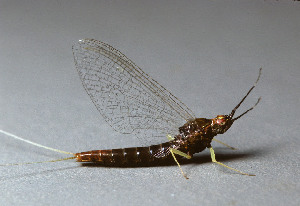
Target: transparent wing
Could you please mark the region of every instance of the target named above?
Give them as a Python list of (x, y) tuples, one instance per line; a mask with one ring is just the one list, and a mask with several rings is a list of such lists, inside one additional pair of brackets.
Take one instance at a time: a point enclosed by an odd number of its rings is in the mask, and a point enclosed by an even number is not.
[(108, 123), (117, 131), (124, 134), (134, 134), (145, 143), (157, 144), (166, 141), (166, 134), (170, 134), (174, 135), (178, 133), (178, 127), (184, 124), (187, 120), (195, 118), (191, 110), (167, 90), (145, 73), (129, 59), (119, 51), (104, 43), (93, 39), (83, 39), (73, 46), (73, 53), (75, 60), (75, 64), (84, 87), (97, 109)]

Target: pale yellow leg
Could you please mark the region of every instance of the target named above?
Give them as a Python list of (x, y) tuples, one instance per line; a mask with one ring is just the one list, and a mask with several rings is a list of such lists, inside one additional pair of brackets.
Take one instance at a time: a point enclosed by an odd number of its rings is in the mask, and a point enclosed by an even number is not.
[(171, 149), (173, 153), (184, 157), (188, 159), (189, 159), (193, 158), (189, 155), (176, 149), (170, 148), (170, 151)]
[[(191, 159), (191, 156), (187, 154), (176, 149), (170, 148), (169, 150), (171, 153), (181, 172), (183, 176), (187, 179), (189, 179), (184, 173), (180, 165), (175, 156), (175, 154), (182, 156), (188, 159)], [(169, 141), (171, 141), (175, 139), (170, 135), (168, 133), (167, 137)]]
[(170, 151), (172, 155), (180, 170), (183, 176), (187, 179), (189, 179), (184, 173), (178, 161), (177, 160), (173, 151), (175, 150), (171, 148), (170, 147)]
[(221, 142), (222, 141), (215, 139), (217, 138), (213, 138), (213, 140), (221, 144), (222, 144), (227, 147), (233, 150), (238, 150), (236, 148), (232, 147), (225, 143)]
[(175, 139), (169, 134), (167, 134), (167, 138), (170, 142), (171, 141)]
[(210, 150), (212, 162), (216, 163), (222, 166), (237, 172), (243, 175), (254, 176), (256, 175), (244, 173), (236, 169), (230, 167), (220, 162), (219, 162), (216, 160), (214, 151), (212, 147), (210, 147)]

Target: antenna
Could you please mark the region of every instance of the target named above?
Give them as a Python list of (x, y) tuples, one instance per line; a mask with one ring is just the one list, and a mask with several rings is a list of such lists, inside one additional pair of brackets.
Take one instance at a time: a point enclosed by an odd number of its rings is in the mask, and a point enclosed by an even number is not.
[[(253, 86), (251, 87), (247, 93), (238, 104), (235, 108), (234, 108), (229, 116), (231, 118), (233, 117), (236, 111), (243, 102), (251, 92), (256, 86), (260, 78), (261, 74), (262, 68), (259, 69), (259, 74), (257, 79)], [(245, 114), (250, 111), (258, 104), (261, 99), (261, 97), (260, 97), (254, 106), (249, 109), (242, 114), (236, 118), (233, 119), (234, 122), (236, 120)]]

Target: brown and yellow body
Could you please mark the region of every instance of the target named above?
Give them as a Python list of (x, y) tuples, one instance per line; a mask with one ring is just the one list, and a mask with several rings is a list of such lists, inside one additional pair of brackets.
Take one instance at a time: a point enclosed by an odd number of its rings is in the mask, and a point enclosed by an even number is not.
[(188, 122), (179, 128), (179, 134), (175, 136), (173, 140), (171, 141), (160, 144), (147, 147), (137, 147), (116, 149), (104, 150), (96, 150), (78, 153), (75, 154), (77, 162), (91, 162), (100, 163), (105, 166), (117, 166), (136, 165), (153, 163), (160, 162), (167, 159), (171, 157), (170, 148), (178, 150), (187, 154), (191, 156), (195, 153), (202, 152), (205, 148), (209, 148), (212, 140), (215, 135), (213, 127), (214, 119), (197, 118)]
[(173, 137), (169, 137), (169, 134), (160, 134), (168, 136), (170, 141), (160, 144), (147, 147), (138, 147), (104, 150), (95, 150), (73, 154), (78, 162), (91, 162), (100, 163), (105, 166), (121, 166), (154, 163), (173, 157), (176, 163), (179, 165), (176, 159), (175, 154), (179, 155), (180, 157), (191, 158), (193, 154), (203, 151), (206, 148), (210, 148), (212, 161), (216, 162), (211, 144), (211, 142), (216, 134), (222, 134), (228, 130), (234, 121), (238, 119), (254, 108), (259, 103), (260, 97), (255, 105), (237, 117), (233, 118), (235, 112), (250, 93), (255, 87), (260, 77), (261, 69), (259, 71), (259, 75), (256, 81), (249, 91), (232, 111), (229, 115), (219, 115), (213, 119), (195, 118), (191, 110), (167, 90), (138, 67), (122, 53), (109, 45), (99, 41), (91, 39), (83, 39), (73, 46), (73, 53), (76, 67), (82, 82), (83, 86), (98, 110), (103, 116), (106, 121), (117, 131), (123, 134), (129, 134), (140, 135), (139, 131), (162, 123), (164, 128), (168, 127), (167, 124), (172, 123), (176, 124), (183, 119), (188, 120), (183, 126), (179, 128), (178, 134)]
[[(222, 134), (230, 128), (234, 121), (238, 119), (253, 109), (259, 103), (260, 97), (257, 101), (256, 104), (238, 116), (234, 118), (235, 112), (255, 87), (260, 77), (262, 68), (260, 68), (257, 80), (247, 93), (231, 112), (229, 115), (219, 115), (212, 119), (196, 118), (191, 110), (183, 103), (157, 82), (145, 73), (123, 54), (109, 45), (99, 41), (91, 39), (83, 39), (73, 46), (73, 53), (76, 67), (84, 88), (99, 112), (100, 112), (106, 121), (117, 131), (123, 134), (142, 135), (149, 131), (149, 136), (166, 135), (170, 141), (161, 144), (144, 147), (138, 147), (103, 150), (98, 150), (76, 153), (68, 152), (41, 145), (2, 131), (1, 132), (17, 139), (39, 147), (61, 153), (74, 155), (75, 156), (46, 162), (53, 162), (71, 159), (75, 159), (79, 162), (90, 162), (99, 163), (105, 166), (128, 166), (153, 164), (173, 158), (178, 165), (183, 175), (187, 178), (183, 172), (175, 155), (189, 159), (195, 154), (209, 148), (213, 162), (240, 173), (244, 175), (249, 175), (217, 161), (211, 143), (212, 139), (226, 146), (231, 147), (213, 138), (218, 134)], [(169, 129), (173, 131), (173, 126), (185, 119), (186, 123), (178, 129), (178, 134), (172, 137), (169, 134), (157, 133)], [(217, 100), (223, 103), (223, 99)]]

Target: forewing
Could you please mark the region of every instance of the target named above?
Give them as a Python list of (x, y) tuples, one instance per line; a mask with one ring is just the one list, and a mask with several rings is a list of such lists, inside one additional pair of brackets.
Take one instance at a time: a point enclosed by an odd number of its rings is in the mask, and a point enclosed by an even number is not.
[(124, 134), (133, 134), (142, 139), (144, 143), (149, 143), (156, 144), (166, 140), (166, 134), (175, 135), (178, 131), (178, 127), (184, 124), (187, 120), (195, 118), (190, 109), (162, 86), (145, 73), (129, 59), (119, 51), (104, 43), (93, 39), (83, 39), (73, 46), (73, 53), (77, 70), (84, 87), (97, 109), (108, 123), (117, 131)]

